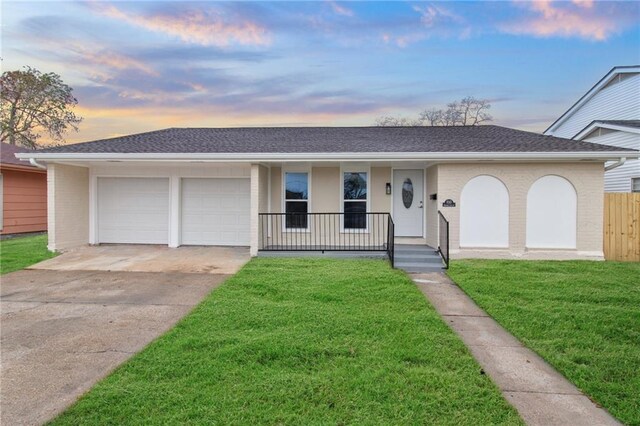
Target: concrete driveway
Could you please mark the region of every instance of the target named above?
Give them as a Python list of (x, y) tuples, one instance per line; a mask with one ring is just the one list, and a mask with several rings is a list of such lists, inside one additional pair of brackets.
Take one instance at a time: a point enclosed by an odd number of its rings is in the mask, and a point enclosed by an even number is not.
[[(155, 268), (150, 268), (149, 258), (157, 260), (169, 252), (160, 250), (152, 256), (142, 250), (138, 259), (134, 256), (120, 263), (120, 267), (130, 268), (138, 265), (161, 272), (100, 271), (88, 261), (101, 263), (96, 251), (87, 250), (84, 255), (69, 253), (59, 256), (50, 268), (43, 262), (34, 269), (18, 271), (1, 277), (0, 302), (0, 319), (2, 323), (0, 342), (1, 377), (0, 398), (2, 402), (0, 421), (2, 425), (40, 424), (54, 417), (120, 364), (170, 328), (241, 265), (247, 259), (235, 257), (232, 265), (219, 258), (212, 265), (216, 268), (198, 273), (171, 272), (176, 266), (166, 262), (156, 262)], [(184, 261), (183, 269), (194, 271), (197, 265)], [(108, 247), (113, 259), (120, 252), (119, 247)], [(215, 274), (214, 270), (228, 272)], [(66, 255), (70, 262), (62, 261)]]
[(101, 245), (99, 246), (86, 246), (68, 251), (56, 257), (39, 263), (30, 267), (30, 269), (65, 270), (131, 271), (138, 272), (177, 272), (192, 273), (233, 274), (245, 264), (250, 258), (248, 247), (220, 247), (188, 246), (176, 248), (170, 248), (160, 245)]

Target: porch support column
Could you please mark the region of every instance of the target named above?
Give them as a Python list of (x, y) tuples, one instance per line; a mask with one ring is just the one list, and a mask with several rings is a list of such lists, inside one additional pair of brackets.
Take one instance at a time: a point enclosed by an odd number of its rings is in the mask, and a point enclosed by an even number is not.
[(181, 180), (179, 176), (172, 175), (170, 178), (170, 216), (169, 237), (168, 246), (171, 248), (176, 248), (180, 246), (181, 242), (180, 240), (181, 236), (181, 224), (180, 220), (181, 214), (180, 208), (181, 208), (180, 202), (181, 198)]
[(253, 257), (258, 255), (259, 235), (259, 221), (260, 181), (260, 166), (257, 164), (251, 164), (251, 171), (250, 196), (250, 255)]

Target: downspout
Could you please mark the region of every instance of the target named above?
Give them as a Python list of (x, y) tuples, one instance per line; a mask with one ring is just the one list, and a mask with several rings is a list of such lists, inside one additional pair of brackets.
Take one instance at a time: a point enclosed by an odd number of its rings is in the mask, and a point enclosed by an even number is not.
[(605, 172), (612, 170), (621, 166), (625, 164), (626, 160), (627, 159), (623, 157), (614, 163), (604, 167)]
[(30, 158), (29, 160), (30, 164), (38, 168), (46, 170), (47, 168), (46, 166), (39, 163), (33, 158)]

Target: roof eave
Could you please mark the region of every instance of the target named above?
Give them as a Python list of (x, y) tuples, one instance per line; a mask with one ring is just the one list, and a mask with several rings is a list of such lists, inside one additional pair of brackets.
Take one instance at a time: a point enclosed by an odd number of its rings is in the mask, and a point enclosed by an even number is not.
[(616, 124), (606, 123), (596, 120), (589, 124), (582, 130), (577, 133), (572, 139), (581, 140), (588, 135), (597, 128), (602, 128), (627, 132), (631, 133), (640, 134), (640, 128), (635, 127)]
[(0, 169), (4, 170), (21, 171), (34, 173), (46, 173), (46, 170), (40, 169), (33, 166), (27, 165), (21, 165), (13, 163), (0, 163)]
[(305, 161), (321, 162), (326, 161), (368, 161), (372, 162), (387, 161), (484, 160), (529, 160), (533, 161), (554, 160), (616, 160), (622, 158), (640, 158), (640, 151), (585, 151), (563, 152), (553, 151), (551, 152), (377, 152), (327, 153), (21, 153), (16, 156), (21, 159), (32, 159), (47, 161), (63, 160), (68, 161), (148, 161), (167, 162), (171, 161), (233, 162), (251, 162), (274, 161), (282, 162)]

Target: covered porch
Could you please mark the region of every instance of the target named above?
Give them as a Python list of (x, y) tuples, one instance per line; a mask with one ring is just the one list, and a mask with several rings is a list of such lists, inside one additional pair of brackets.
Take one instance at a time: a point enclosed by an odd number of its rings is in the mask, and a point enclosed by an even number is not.
[(394, 265), (400, 254), (400, 265), (422, 263), (432, 259), (440, 270), (443, 264), (439, 254), (437, 199), (435, 184), (437, 180), (437, 164), (421, 162), (374, 163), (370, 162), (312, 162), (306, 163), (273, 163), (254, 166), (254, 175), (257, 179), (257, 234), (257, 240), (252, 243), (252, 254), (264, 256), (298, 256), (302, 253), (340, 257), (364, 256), (373, 257), (387, 257)]

